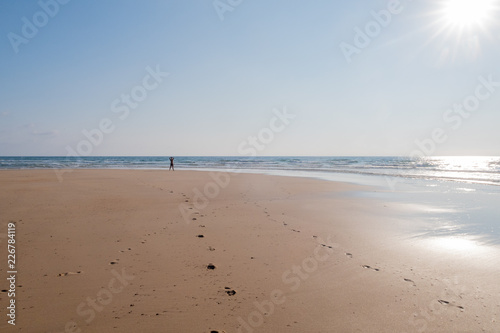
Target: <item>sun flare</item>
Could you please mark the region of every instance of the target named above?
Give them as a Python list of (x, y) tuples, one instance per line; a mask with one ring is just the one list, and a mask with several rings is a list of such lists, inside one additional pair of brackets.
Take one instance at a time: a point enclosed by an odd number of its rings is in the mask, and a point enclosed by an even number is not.
[(481, 55), (484, 46), (493, 43), (499, 27), (499, 23), (497, 19), (500, 11), (500, 0), (439, 0), (434, 2), (435, 8), (428, 13), (432, 18), (431, 22), (427, 27), (432, 32), (428, 40), (436, 42), (439, 47), (436, 54), (436, 62), (438, 66), (455, 62), (475, 60)]
[(476, 25), (482, 25), (490, 18), (490, 14), (493, 8), (493, 0), (449, 0), (445, 2), (444, 13), (447, 24), (454, 26), (462, 27)]

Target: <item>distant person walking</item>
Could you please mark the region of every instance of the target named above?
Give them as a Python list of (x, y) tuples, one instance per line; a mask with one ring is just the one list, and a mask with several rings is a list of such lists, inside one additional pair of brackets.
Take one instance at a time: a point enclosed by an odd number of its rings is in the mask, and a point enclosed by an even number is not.
[(170, 159), (170, 166), (169, 171), (171, 170), (175, 171), (174, 166), (174, 158), (172, 157), (168, 158)]

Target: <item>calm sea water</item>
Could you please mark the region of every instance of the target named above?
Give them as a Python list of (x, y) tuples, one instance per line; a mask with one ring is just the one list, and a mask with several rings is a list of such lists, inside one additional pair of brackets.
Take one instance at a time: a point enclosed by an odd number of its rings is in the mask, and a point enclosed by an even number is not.
[[(403, 157), (206, 157), (180, 156), (175, 158), (176, 170), (225, 170), (291, 176), (311, 177), (337, 181), (343, 181), (374, 186), (378, 190), (363, 192), (357, 195), (369, 196), (416, 205), (424, 208), (419, 210), (420, 218), (427, 222), (424, 227), (412, 231), (414, 235), (428, 238), (457, 237), (493, 244), (500, 244), (500, 157), (431, 157), (420, 159), (414, 159)], [(169, 169), (169, 156), (162, 157), (0, 157), (0, 169), (70, 168), (155, 169)]]
[[(232, 170), (291, 171), (330, 174), (337, 174), (394, 177), (433, 180), (443, 180), (494, 185), (500, 185), (500, 157), (430, 157), (422, 159), (414, 159), (402, 157), (175, 157), (175, 164), (178, 169), (215, 169)], [(105, 168), (160, 169), (169, 167), (169, 156), (163, 157), (0, 157), (0, 169), (55, 168)]]

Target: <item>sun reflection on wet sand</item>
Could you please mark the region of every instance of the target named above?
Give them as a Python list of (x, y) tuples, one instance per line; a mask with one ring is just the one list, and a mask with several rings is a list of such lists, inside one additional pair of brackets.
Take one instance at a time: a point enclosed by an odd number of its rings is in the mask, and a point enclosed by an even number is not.
[(442, 253), (452, 253), (458, 255), (469, 257), (484, 256), (495, 251), (496, 248), (486, 244), (477, 239), (473, 238), (454, 236), (446, 236), (442, 237), (431, 237), (421, 240), (421, 244), (428, 249)]

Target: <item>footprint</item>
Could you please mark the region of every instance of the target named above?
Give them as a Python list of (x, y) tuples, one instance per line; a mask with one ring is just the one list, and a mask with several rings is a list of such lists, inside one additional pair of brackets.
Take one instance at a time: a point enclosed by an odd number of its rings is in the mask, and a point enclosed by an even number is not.
[[(230, 296), (232, 296), (236, 294), (236, 291), (231, 289), (231, 290), (226, 290), (226, 293)], [(227, 287), (225, 288), (227, 289)]]
[(363, 268), (371, 269), (376, 271), (380, 271), (380, 269), (371, 267), (372, 266), (366, 265), (362, 265)]
[(63, 276), (76, 275), (77, 275), (82, 273), (82, 271), (78, 271), (76, 272), (67, 272), (58, 274), (59, 277)]
[(413, 285), (414, 286), (416, 287), (416, 285), (414, 281), (410, 279), (404, 278), (404, 281), (409, 282), (411, 282)]
[(464, 308), (463, 306), (457, 305), (445, 300), (440, 299), (439, 301), (438, 299), (438, 302), (444, 305), (446, 305), (456, 307), (463, 310)]
[(208, 248), (209, 251), (215, 251), (215, 248), (214, 248), (210, 246)]

